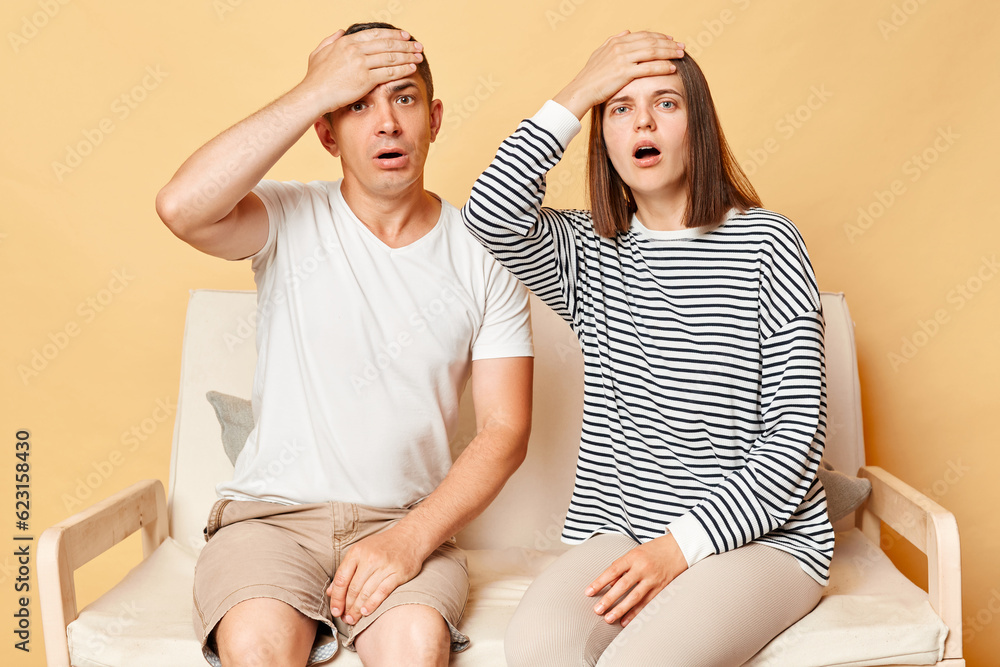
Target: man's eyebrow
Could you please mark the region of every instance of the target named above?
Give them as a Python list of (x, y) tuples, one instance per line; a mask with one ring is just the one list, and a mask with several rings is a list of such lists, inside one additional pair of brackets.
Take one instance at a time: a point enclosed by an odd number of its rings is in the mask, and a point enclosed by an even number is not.
[(390, 88), (390, 93), (394, 93), (411, 88), (415, 88), (417, 87), (415, 83), (411, 81), (404, 81)]

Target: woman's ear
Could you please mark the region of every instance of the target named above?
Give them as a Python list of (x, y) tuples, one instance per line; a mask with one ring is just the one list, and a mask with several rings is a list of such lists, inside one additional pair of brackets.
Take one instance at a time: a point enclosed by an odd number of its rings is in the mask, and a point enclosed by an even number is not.
[(332, 127), (329, 120), (325, 116), (318, 119), (314, 124), (314, 128), (318, 136), (321, 143), (328, 152), (335, 157), (339, 157), (339, 147), (333, 134)]

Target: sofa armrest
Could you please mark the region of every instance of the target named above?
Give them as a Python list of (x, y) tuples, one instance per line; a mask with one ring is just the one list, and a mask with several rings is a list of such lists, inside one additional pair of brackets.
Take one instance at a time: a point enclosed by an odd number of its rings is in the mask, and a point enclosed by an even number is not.
[(70, 666), (66, 628), (78, 615), (73, 573), (77, 569), (138, 530), (142, 530), (143, 558), (148, 556), (167, 538), (167, 514), (164, 489), (160, 480), (143, 480), (43, 531), (38, 543), (38, 578), (44, 641), (48, 666)]
[(858, 473), (859, 477), (869, 479), (873, 490), (857, 516), (858, 527), (876, 545), (881, 545), (881, 522), (885, 523), (925, 554), (928, 561), (928, 601), (950, 630), (945, 644), (944, 659), (962, 658), (961, 560), (958, 527), (954, 515), (928, 497), (878, 466), (863, 466)]

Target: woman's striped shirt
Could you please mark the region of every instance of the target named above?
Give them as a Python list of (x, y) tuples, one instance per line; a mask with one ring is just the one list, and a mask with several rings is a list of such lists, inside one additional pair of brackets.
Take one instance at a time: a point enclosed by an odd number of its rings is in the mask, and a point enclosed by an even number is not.
[(824, 490), (816, 476), (824, 446), (826, 419), (823, 313), (815, 277), (800, 233), (786, 217), (758, 207), (738, 215), (734, 210), (718, 225), (674, 231), (649, 231), (634, 217), (630, 231), (610, 240), (595, 234), (589, 211), (543, 209), (546, 173), (557, 163), (581, 124), (571, 112), (551, 101), (503, 143), (491, 165), (478, 180), (462, 212), (468, 229), (498, 260), (571, 325), (584, 352), (584, 413), (575, 484), (562, 536), (565, 543), (579, 543), (598, 532), (618, 532), (644, 543), (671, 531), (689, 563), (757, 541), (791, 553), (812, 578), (826, 585), (834, 542)]

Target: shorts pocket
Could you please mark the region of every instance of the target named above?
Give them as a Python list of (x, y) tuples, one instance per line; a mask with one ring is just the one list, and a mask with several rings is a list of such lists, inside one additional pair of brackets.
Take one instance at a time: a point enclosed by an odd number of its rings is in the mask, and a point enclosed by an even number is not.
[(222, 516), (225, 508), (232, 500), (227, 498), (223, 498), (216, 501), (211, 508), (206, 526), (203, 530), (205, 541), (209, 541), (214, 534), (222, 527)]

